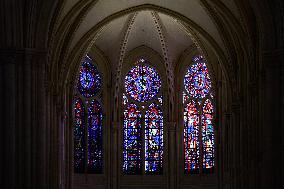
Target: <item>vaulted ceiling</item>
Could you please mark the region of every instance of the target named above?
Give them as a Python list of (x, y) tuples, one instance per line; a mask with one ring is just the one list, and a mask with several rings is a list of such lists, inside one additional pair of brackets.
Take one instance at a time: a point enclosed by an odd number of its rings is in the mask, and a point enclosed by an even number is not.
[[(130, 51), (140, 46), (146, 46), (159, 53), (164, 60), (168, 65), (169, 73), (173, 72), (173, 69), (180, 56), (183, 52), (194, 44), (202, 49), (207, 49), (207, 54), (214, 54), (214, 58), (223, 59), (223, 65), (228, 71), (231, 66), (226, 59), (233, 54), (232, 49), (238, 42), (236, 36), (240, 39), (246, 30), (244, 26), (238, 4), (233, 0), (167, 0), (65, 0), (60, 6), (60, 10), (54, 21), (54, 25), (51, 38), (54, 51), (54, 58), (60, 53), (62, 58), (56, 58), (55, 62), (62, 65), (60, 72), (68, 74), (67, 68), (70, 68), (79, 61), (89, 48), (94, 45), (101, 50), (111, 63), (114, 70), (122, 64), (121, 61)], [(170, 74), (170, 77), (172, 81), (174, 77)]]
[[(185, 33), (176, 20), (171, 17), (164, 14), (145, 10), (147, 11), (140, 11), (130, 15), (124, 16), (120, 18), (113, 21), (106, 26), (101, 34), (96, 41), (95, 44), (100, 50), (102, 50), (112, 63), (116, 63), (120, 54), (120, 47), (123, 40), (127, 41), (126, 49), (125, 53), (127, 54), (130, 51), (140, 46), (146, 46), (151, 48), (157, 52), (162, 56), (163, 52), (162, 47), (160, 40), (159, 30), (155, 24), (155, 20), (154, 16), (160, 20), (161, 30), (165, 40), (169, 56), (172, 62), (176, 62), (179, 56), (185, 49), (193, 44), (191, 38)], [(128, 23), (132, 19), (134, 20), (133, 24), (129, 26)], [(130, 31), (128, 35), (126, 35), (126, 29)]]
[[(94, 26), (104, 19), (118, 12), (137, 6), (145, 4), (150, 4), (165, 8), (181, 14), (200, 26), (206, 31), (211, 34), (221, 47), (223, 46), (220, 34), (214, 23), (213, 18), (210, 17), (201, 0), (174, 0), (176, 1), (168, 0), (97, 0), (99, 1), (94, 1), (88, 6), (91, 6), (78, 28), (73, 40), (72, 41), (72, 46), (74, 46), (83, 35)], [(63, 9), (61, 19), (66, 15), (68, 11), (80, 1), (78, 0), (67, 0)], [(235, 16), (238, 16), (237, 9), (235, 5), (233, 0), (223, 0), (230, 8), (235, 14)]]
[[(80, 21), (76, 27), (76, 31), (70, 40), (70, 50), (72, 50), (76, 45), (92, 28), (106, 20), (108, 23), (98, 40), (96, 44), (102, 50), (113, 60), (120, 43), (127, 28), (128, 21), (133, 14), (137, 14), (134, 25), (132, 26), (131, 33), (129, 36), (129, 43), (127, 49), (129, 50), (143, 44), (148, 46), (159, 52), (161, 51), (158, 41), (157, 31), (152, 18), (151, 11), (156, 13), (161, 20), (161, 25), (164, 27), (162, 31), (168, 44), (170, 54), (174, 61), (182, 49), (193, 43), (182, 30), (174, 17), (161, 13), (168, 10), (169, 10), (187, 19), (211, 36), (220, 47), (220, 48), (225, 49), (225, 45), (220, 32), (217, 27), (212, 14), (208, 13), (209, 9), (205, 5), (210, 6), (211, 3), (213, 8), (214, 6), (211, 1), (197, 0), (139, 0), (87, 0), (83, 1), (77, 0), (65, 0), (64, 2), (57, 20), (58, 26), (62, 25), (66, 19), (70, 21), (71, 20), (80, 17)], [(233, 14), (237, 20), (241, 20), (240, 15), (237, 7), (233, 0), (218, 0), (218, 2), (224, 2), (221, 4)], [(158, 9), (156, 10), (140, 10), (136, 7), (146, 4), (152, 5)], [(83, 12), (83, 16), (79, 15)], [(117, 14), (122, 13), (121, 16)]]

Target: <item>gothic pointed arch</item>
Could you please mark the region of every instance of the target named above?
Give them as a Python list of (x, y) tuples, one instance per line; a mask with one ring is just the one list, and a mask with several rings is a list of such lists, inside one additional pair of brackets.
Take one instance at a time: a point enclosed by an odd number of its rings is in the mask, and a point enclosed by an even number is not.
[[(219, 108), (224, 108), (227, 100), (227, 96), (225, 93), (225, 88), (221, 89), (216, 86), (217, 81), (223, 79), (225, 81), (222, 68), (218, 62), (218, 60), (211, 56), (210, 51), (203, 53), (195, 44), (187, 48), (180, 56), (175, 68), (176, 82), (176, 95), (177, 131), (177, 180), (180, 186), (187, 187), (195, 184), (193, 183), (197, 178), (200, 179), (200, 183), (205, 183), (214, 186), (217, 182), (218, 175), (223, 174), (219, 170), (219, 165), (221, 164), (219, 151), (221, 146), (219, 146), (220, 129), (219, 128), (223, 126), (219, 120), (221, 117)], [(222, 90), (223, 92), (224, 96), (220, 96)]]
[[(110, 125), (110, 103), (108, 87), (110, 82), (110, 76), (109, 69), (107, 65), (107, 61), (100, 50), (94, 45), (81, 61), (76, 75), (73, 90), (74, 92), (73, 99), (73, 153), (72, 164), (75, 176), (74, 183), (76, 186), (76, 179), (80, 174), (84, 174), (91, 178), (100, 178), (109, 174), (107, 170), (109, 166), (107, 162), (109, 155), (108, 151), (107, 151), (109, 143), (109, 136), (110, 128), (107, 126)], [(99, 184), (104, 184), (105, 181)]]
[(102, 173), (103, 169), (103, 141), (102, 137), (103, 121), (103, 107), (102, 102), (100, 96), (102, 88), (103, 80), (102, 75), (99, 71), (92, 57), (87, 54), (83, 60), (80, 67), (75, 89), (75, 100), (74, 115), (75, 119), (74, 124), (74, 173)]
[(124, 77), (121, 83), (121, 100), (122, 105), (120, 110), (122, 114), (121, 121), (122, 125), (121, 134), (121, 141), (122, 152), (121, 164), (122, 174), (127, 175), (161, 175), (165, 172), (166, 166), (165, 161), (166, 157), (164, 155), (166, 150), (165, 143), (166, 138), (164, 134), (166, 129), (165, 124), (167, 112), (167, 104), (166, 102), (167, 96), (164, 67), (160, 56), (151, 49), (144, 46), (142, 46), (130, 52), (124, 62), (122, 73)]
[(188, 66), (184, 75), (183, 84), (183, 95), (184, 114), (183, 129), (184, 157), (184, 171), (186, 174), (199, 173), (213, 173), (215, 165), (215, 145), (214, 122), (213, 118), (215, 108), (213, 103), (214, 99), (214, 96), (211, 78), (205, 58), (201, 54), (193, 55), (190, 65)]

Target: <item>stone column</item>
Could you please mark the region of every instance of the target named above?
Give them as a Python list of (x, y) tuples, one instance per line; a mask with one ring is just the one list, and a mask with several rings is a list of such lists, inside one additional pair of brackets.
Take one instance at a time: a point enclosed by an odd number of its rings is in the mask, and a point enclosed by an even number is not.
[(46, 52), (32, 49), (6, 50), (0, 49), (0, 56), (1, 91), (1, 106), (3, 114), (1, 115), (3, 123), (2, 138), (4, 144), (1, 150), (5, 160), (1, 163), (8, 178), (4, 180), (4, 185), (10, 188), (25, 188), (29, 189), (38, 188), (46, 188), (47, 184), (47, 177), (48, 147), (48, 143), (46, 140), (47, 129), (45, 113), (46, 97), (45, 78)]
[(232, 152), (230, 155), (231, 157), (232, 170), (233, 172), (232, 174), (234, 179), (232, 188), (235, 189), (239, 189), (240, 187), (240, 176), (241, 178), (240, 171), (240, 153), (241, 149), (240, 147), (241, 143), (240, 139), (241, 137), (240, 124), (240, 104), (239, 102), (235, 102), (232, 106), (232, 130), (229, 132), (232, 132), (232, 137), (230, 140)]
[(176, 123), (174, 122), (169, 122), (167, 123), (168, 137), (168, 168), (169, 172), (168, 176), (169, 176), (168, 182), (169, 180), (169, 185), (168, 185), (170, 189), (174, 189), (176, 188), (176, 184), (177, 166), (177, 153), (176, 148), (177, 150), (176, 135)]
[(50, 137), (53, 133), (50, 128), (53, 108), (51, 107), (54, 103), (46, 89), (46, 74), (47, 56), (48, 32), (53, 28), (49, 28), (53, 15), (53, 11), (58, 0), (48, 1), (28, 0), (30, 1), (8, 0), (4, 0), (0, 2), (0, 21), (1, 25), (0, 34), (0, 81), (1, 109), (3, 113), (1, 114), (1, 139), (2, 141), (1, 154), (4, 159), (1, 163), (1, 170), (5, 175), (1, 188), (7, 188), (12, 189), (16, 188), (31, 189), (35, 189), (56, 188), (56, 185), (51, 185), (50, 174), (56, 175), (58, 172), (51, 170), (52, 165), (50, 159), (51, 144), (52, 138)]
[(111, 179), (110, 181), (111, 185), (111, 189), (117, 189), (119, 184), (118, 182), (119, 180), (119, 173), (120, 169), (119, 164), (119, 148), (120, 146), (118, 132), (119, 126), (119, 122), (112, 122), (111, 131), (111, 139), (110, 143), (111, 143), (110, 147), (111, 151), (111, 160), (110, 165), (111, 175), (110, 173)]
[(4, 156), (4, 160), (1, 161), (1, 172), (5, 175), (5, 179), (2, 181), (4, 186), (9, 186), (12, 188), (16, 188), (16, 172), (17, 166), (15, 165), (16, 159), (16, 133), (17, 129), (16, 124), (16, 100), (15, 102), (16, 96), (16, 85), (17, 87), (16, 80), (16, 56), (11, 53), (8, 55), (6, 52), (0, 51), (0, 77), (1, 77), (0, 81), (1, 83), (0, 87), (1, 102), (0, 100), (1, 106), (1, 134), (2, 132), (1, 142), (3, 145), (1, 148), (2, 159)]
[(284, 154), (284, 139), (283, 134), (284, 130), (283, 121), (284, 113), (283, 109), (284, 105), (284, 100), (283, 96), (284, 88), (284, 52), (283, 48), (278, 50), (275, 50), (263, 52), (262, 57), (263, 65), (263, 74), (264, 72), (263, 85), (264, 85), (263, 92), (263, 117), (261, 120), (264, 122), (261, 134), (262, 149), (261, 156), (259, 164), (261, 174), (260, 179), (261, 185), (260, 183), (261, 188), (283, 188), (283, 174), (284, 166), (283, 162)]
[(220, 181), (222, 184), (221, 188), (230, 188), (228, 187), (232, 184), (231, 165), (230, 156), (232, 151), (231, 148), (231, 140), (230, 142), (231, 137), (230, 137), (232, 132), (231, 127), (231, 117), (232, 117), (231, 113), (226, 113), (224, 117), (222, 132), (222, 140), (220, 144), (221, 144), (222, 158), (222, 162), (219, 161), (221, 165), (222, 165), (220, 170), (218, 170), (222, 172), (220, 173), (221, 177)]

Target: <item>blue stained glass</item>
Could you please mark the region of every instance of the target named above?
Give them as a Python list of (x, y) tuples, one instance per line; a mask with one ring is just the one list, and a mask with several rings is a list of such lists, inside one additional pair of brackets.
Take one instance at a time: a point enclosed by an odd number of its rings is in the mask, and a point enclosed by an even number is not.
[(201, 61), (204, 61), (202, 57), (203, 56), (199, 56), (193, 60), (197, 61), (197, 63), (193, 64), (187, 71), (184, 78), (184, 84), (185, 88), (189, 95), (195, 98), (204, 98), (210, 92), (211, 86), (211, 81), (206, 64), (203, 62)]
[(153, 103), (148, 107), (150, 108), (146, 111), (145, 118), (145, 170), (146, 174), (162, 174), (163, 170), (162, 168), (163, 166), (163, 115), (162, 111), (158, 105)]
[(86, 56), (80, 68), (80, 73), (79, 75), (77, 87), (79, 92), (85, 97), (90, 97), (95, 96), (100, 89), (101, 89), (102, 83), (102, 79), (101, 75), (93, 63), (92, 59), (88, 56)]
[(133, 67), (128, 73), (125, 78), (125, 89), (127, 94), (135, 100), (141, 102), (145, 102), (152, 99), (153, 97), (157, 95), (161, 87), (161, 81), (160, 77), (154, 68), (151, 67), (143, 64), (142, 65), (138, 65)]
[(100, 104), (97, 100), (92, 100), (88, 109), (88, 173), (102, 173), (103, 160), (102, 153), (102, 142), (103, 144), (102, 137), (102, 129), (103, 115), (102, 108)]
[(184, 144), (185, 164), (185, 173), (199, 173), (199, 162), (200, 154), (199, 156), (200, 151), (199, 140), (199, 114), (197, 109), (196, 104), (192, 99), (191, 101), (189, 101), (184, 110)]
[(127, 96), (123, 93), (123, 105), (126, 105), (128, 102), (128, 100)]
[(141, 121), (141, 113), (138, 109), (138, 107), (134, 104), (129, 104), (124, 111), (124, 116), (123, 137), (123, 172), (126, 174), (141, 174), (142, 170), (142, 142)]
[(189, 98), (189, 97), (185, 92), (184, 90), (183, 93), (183, 103), (186, 103)]
[(214, 146), (215, 140), (214, 136), (213, 115), (214, 107), (212, 103), (208, 98), (214, 98), (211, 89), (211, 81), (207, 67), (204, 58), (201, 56), (195, 56), (193, 59), (194, 64), (190, 66), (185, 75), (184, 82), (185, 92), (183, 92), (183, 103), (186, 104), (187, 102), (184, 113), (184, 139), (185, 161), (185, 173), (199, 173), (200, 171), (203, 173), (212, 173), (214, 170)]
[(212, 122), (213, 118), (213, 114), (214, 108), (212, 103), (208, 98), (203, 105), (202, 124), (202, 133), (203, 153), (203, 172), (213, 172), (214, 170), (214, 144), (215, 140), (214, 135), (214, 130)]
[[(88, 98), (97, 96), (102, 86), (102, 77), (94, 64), (92, 60), (87, 54), (81, 65), (77, 82), (77, 92), (81, 94), (81, 98), (75, 99), (74, 106), (74, 110), (75, 114), (74, 119), (75, 123), (74, 124), (74, 167), (75, 173), (103, 173), (103, 135), (102, 131), (103, 123), (103, 113), (101, 104), (96, 99), (92, 98), (94, 100), (88, 99)], [(86, 107), (83, 107), (85, 103)]]
[(79, 98), (74, 101), (74, 118), (75, 116), (74, 123), (74, 169), (75, 173), (82, 173), (84, 172), (85, 164), (85, 137), (84, 139), (85, 133), (85, 126), (84, 128), (85, 122), (85, 112), (83, 102)]

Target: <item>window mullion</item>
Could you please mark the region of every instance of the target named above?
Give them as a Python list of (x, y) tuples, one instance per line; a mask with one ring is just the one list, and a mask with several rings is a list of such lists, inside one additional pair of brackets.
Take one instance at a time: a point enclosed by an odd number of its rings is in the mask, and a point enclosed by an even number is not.
[(142, 120), (141, 126), (141, 130), (142, 134), (141, 138), (142, 142), (142, 150), (141, 148), (142, 152), (141, 155), (142, 157), (141, 156), (142, 163), (141, 161), (142, 165), (142, 175), (145, 175), (146, 171), (145, 173), (145, 167), (146, 167), (145, 163), (146, 157), (145, 159), (146, 153), (145, 154), (146, 149), (146, 145), (145, 142), (146, 144), (145, 135), (145, 111), (142, 110), (141, 113), (142, 113), (142, 117), (141, 117), (143, 121)]
[(199, 122), (199, 156), (200, 154), (199, 159), (199, 166), (200, 174), (202, 174), (203, 170), (202, 171), (203, 163), (203, 149), (202, 134), (202, 108), (201, 104), (199, 108), (198, 106)]
[[(88, 111), (89, 105), (90, 104), (86, 103), (85, 110), (85, 126), (84, 124), (85, 130), (85, 164), (84, 162), (85, 166), (85, 173), (88, 173), (88, 143), (89, 145), (88, 138)], [(87, 102), (89, 101), (84, 101)]]

